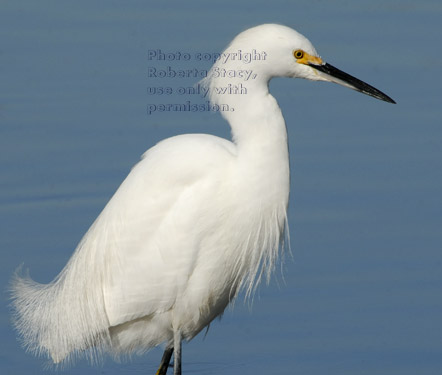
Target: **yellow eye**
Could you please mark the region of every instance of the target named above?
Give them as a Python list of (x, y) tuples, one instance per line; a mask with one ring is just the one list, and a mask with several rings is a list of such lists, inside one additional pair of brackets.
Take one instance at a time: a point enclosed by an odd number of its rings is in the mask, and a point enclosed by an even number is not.
[(297, 50), (293, 52), (294, 57), (297, 59), (302, 59), (304, 55), (304, 51), (300, 50)]

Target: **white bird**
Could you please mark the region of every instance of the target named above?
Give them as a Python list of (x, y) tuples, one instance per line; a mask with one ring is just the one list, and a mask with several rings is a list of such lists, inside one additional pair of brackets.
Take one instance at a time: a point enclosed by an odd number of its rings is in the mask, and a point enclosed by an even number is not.
[[(43, 285), (17, 273), (12, 281), (12, 294), (16, 326), (26, 348), (37, 354), (47, 355), (57, 364), (85, 351), (93, 358), (103, 352), (119, 355), (145, 351), (165, 342), (166, 348), (157, 375), (165, 375), (173, 353), (175, 375), (181, 374), (181, 341), (192, 339), (215, 318), (221, 314), (242, 288), (250, 295), (263, 274), (269, 277), (279, 253), (287, 220), (286, 214), (289, 197), (289, 157), (286, 128), (280, 108), (268, 89), (269, 79), (282, 76), (337, 83), (391, 103), (395, 102), (380, 91), (326, 63), (307, 39), (291, 28), (274, 24), (265, 24), (241, 32), (225, 50), (223, 56), (213, 66), (205, 82), (210, 91), (212, 105), (218, 107), (231, 126), (233, 141), (205, 134), (181, 135), (164, 140), (146, 152), (130, 173), (80, 242), (69, 262), (53, 282)], [(256, 50), (260, 53), (260, 59), (245, 59), (244, 52)], [(220, 93), (229, 86), (241, 88), (241, 92)], [(247, 80), (246, 70), (254, 72)]]

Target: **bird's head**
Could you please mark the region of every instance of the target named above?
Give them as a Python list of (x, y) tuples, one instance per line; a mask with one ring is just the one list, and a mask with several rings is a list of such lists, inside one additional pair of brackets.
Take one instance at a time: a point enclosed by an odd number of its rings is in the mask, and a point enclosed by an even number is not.
[[(319, 55), (310, 41), (297, 31), (285, 26), (274, 24), (263, 24), (249, 29), (239, 34), (230, 44), (224, 52), (224, 60), (218, 61), (219, 66), (224, 65), (236, 70), (248, 68), (254, 71), (258, 78), (267, 81), (274, 77), (282, 77), (302, 78), (312, 80), (333, 82), (347, 87), (387, 102), (395, 103), (393, 99), (375, 88), (360, 80), (340, 70), (325, 62)], [(254, 60), (245, 60), (245, 55)], [(231, 59), (236, 56), (236, 61)]]

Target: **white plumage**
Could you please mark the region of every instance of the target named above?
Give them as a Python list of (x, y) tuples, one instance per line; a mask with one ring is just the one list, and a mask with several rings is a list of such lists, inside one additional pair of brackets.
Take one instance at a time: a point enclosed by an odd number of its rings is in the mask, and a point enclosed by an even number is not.
[[(230, 110), (222, 113), (232, 128), (233, 142), (213, 136), (200, 134), (178, 136), (162, 141), (144, 154), (142, 160), (135, 166), (81, 241), (66, 267), (51, 284), (41, 285), (17, 274), (13, 282), (13, 291), (16, 325), (27, 349), (40, 354), (49, 355), (56, 364), (86, 350), (92, 358), (103, 350), (117, 355), (137, 351), (141, 352), (165, 342), (170, 353), (173, 348), (179, 357), (181, 339), (190, 340), (225, 309), (243, 286), (249, 295), (264, 271), (269, 276), (274, 266), (286, 226), (286, 212), (289, 196), (289, 160), (285, 123), (276, 100), (268, 93), (268, 81), (275, 76), (299, 77), (340, 83), (386, 101), (392, 100), (377, 90), (323, 62), (309, 41), (294, 30), (280, 25), (262, 25), (243, 32), (227, 47), (225, 53), (255, 49), (266, 52), (266, 60), (246, 62), (237, 59), (225, 63), (217, 62), (205, 83), (210, 88), (212, 104), (228, 104)], [(215, 77), (214, 70), (220, 67), (234, 71), (252, 69), (256, 77), (247, 81), (242, 77)], [(229, 84), (245, 86), (247, 94), (218, 95), (215, 89)], [(163, 361), (163, 375), (171, 355)], [(180, 364), (175, 366), (175, 374), (180, 373)], [(294, 51), (302, 51), (302, 57)]]

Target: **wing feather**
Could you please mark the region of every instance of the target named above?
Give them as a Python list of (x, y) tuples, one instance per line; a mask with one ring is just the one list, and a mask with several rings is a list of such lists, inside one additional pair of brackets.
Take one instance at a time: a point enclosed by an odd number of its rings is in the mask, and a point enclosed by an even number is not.
[(85, 245), (102, 246), (105, 273), (102, 286), (107, 315), (111, 326), (118, 325), (144, 316), (169, 310), (174, 304), (180, 291), (184, 289), (198, 259), (198, 234), (193, 224), (196, 215), (201, 211), (197, 205), (206, 204), (200, 194), (211, 194), (207, 190), (216, 188), (214, 174), (221, 176), (234, 156), (234, 147), (232, 143), (223, 139), (206, 135), (186, 135), (171, 138), (158, 144), (143, 155), (142, 160), (136, 165), (110, 201), (85, 239)]

